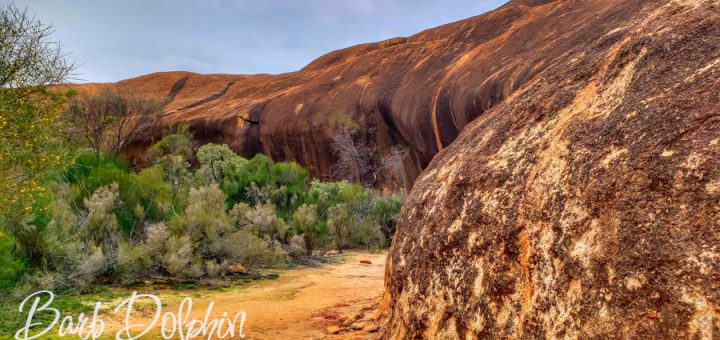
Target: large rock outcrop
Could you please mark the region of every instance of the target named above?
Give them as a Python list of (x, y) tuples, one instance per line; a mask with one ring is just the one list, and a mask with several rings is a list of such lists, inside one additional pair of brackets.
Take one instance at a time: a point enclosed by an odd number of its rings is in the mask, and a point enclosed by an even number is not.
[[(387, 267), (384, 308), (387, 325), (384, 335), (389, 338), (510, 338), (514, 339), (565, 338), (719, 339), (720, 327), (720, 2), (711, 0), (583, 0), (533, 1), (503, 34), (494, 35), (459, 58), (451, 78), (439, 92), (442, 100), (433, 109), (444, 108), (441, 133), (456, 115), (455, 108), (479, 114), (451, 145), (437, 155), (417, 180), (401, 216)], [(483, 57), (504, 49), (531, 50), (510, 67), (503, 59)], [(498, 96), (483, 96), (484, 91), (497, 91)], [(486, 98), (476, 102), (467, 98)]]
[[(543, 6), (549, 0), (515, 0), (495, 11), (476, 17), (428, 30), (412, 36), (356, 46), (330, 53), (317, 59), (301, 70), (279, 75), (201, 75), (184, 72), (156, 73), (111, 84), (93, 84), (77, 85), (82, 91), (95, 92), (108, 88), (138, 92), (165, 101), (164, 115), (143, 134), (144, 138), (125, 150), (132, 157), (140, 157), (147, 146), (158, 139), (166, 127), (187, 123), (201, 142), (225, 143), (248, 157), (260, 151), (278, 160), (294, 160), (308, 166), (315, 177), (327, 179), (334, 161), (325, 131), (329, 116), (338, 111), (346, 112), (359, 122), (363, 136), (383, 155), (394, 145), (406, 146), (411, 152), (405, 164), (406, 173), (411, 182), (439, 150), (451, 143), (468, 123), (505, 99), (537, 76), (550, 65), (568, 63), (578, 44), (598, 37), (599, 33), (623, 28), (617, 25), (634, 14), (638, 2), (579, 2), (558, 11), (555, 4)], [(605, 13), (607, 21), (596, 20), (595, 13)], [(605, 44), (611, 44), (620, 32), (606, 38)]]

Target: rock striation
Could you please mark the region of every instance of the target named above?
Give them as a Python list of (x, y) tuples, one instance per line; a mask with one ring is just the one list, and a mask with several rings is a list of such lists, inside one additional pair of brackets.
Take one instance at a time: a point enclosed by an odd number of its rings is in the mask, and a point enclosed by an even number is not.
[[(720, 2), (715, 0), (561, 0), (513, 2), (496, 11), (451, 28), (456, 31), (466, 25), (474, 43), (445, 67), (432, 60), (443, 85), (430, 87), (429, 113), (437, 119), (436, 147), (444, 147), (418, 178), (403, 209), (386, 269), (386, 292), (382, 306), (385, 318), (384, 337), (399, 339), (422, 338), (463, 339), (486, 338), (536, 339), (540, 338), (599, 339), (716, 339), (720, 337)], [(418, 118), (429, 109), (399, 98), (392, 102), (415, 108)], [(417, 151), (432, 148), (426, 138)], [(453, 143), (449, 144), (463, 125), (467, 125)]]

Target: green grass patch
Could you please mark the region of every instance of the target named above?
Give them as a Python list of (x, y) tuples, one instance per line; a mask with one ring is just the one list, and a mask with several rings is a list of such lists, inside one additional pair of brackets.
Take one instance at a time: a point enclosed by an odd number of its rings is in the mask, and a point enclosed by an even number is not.
[[(104, 302), (103, 307), (108, 308), (107, 303), (114, 299), (116, 295), (106, 288), (101, 288), (90, 294), (56, 294), (54, 299), (50, 307), (58, 309), (61, 313), (61, 318), (67, 315), (72, 315), (74, 319), (81, 313), (92, 315), (94, 308), (96, 302)], [(27, 316), (27, 311), (31, 305), (31, 301), (26, 303), (24, 313), (19, 312), (19, 306), (22, 300), (8, 295), (0, 296), (0, 331), (0, 339), (12, 339), (16, 331), (25, 326)], [(49, 325), (53, 320), (53, 313), (39, 313), (34, 317), (34, 322), (40, 322), (44, 325)], [(51, 335), (43, 336), (43, 339), (55, 339)], [(37, 330), (41, 330), (45, 327), (39, 326)], [(47, 300), (43, 296), (43, 302)]]

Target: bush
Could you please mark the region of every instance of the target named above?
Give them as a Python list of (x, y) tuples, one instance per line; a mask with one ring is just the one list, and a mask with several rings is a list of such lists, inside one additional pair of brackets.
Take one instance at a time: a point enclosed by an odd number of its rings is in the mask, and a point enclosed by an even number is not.
[(129, 167), (119, 160), (102, 157), (98, 159), (91, 155), (82, 154), (64, 175), (72, 186), (68, 194), (73, 204), (79, 205), (99, 188), (114, 183), (118, 184), (118, 198), (121, 203), (114, 211), (120, 228), (127, 236), (137, 230), (137, 234), (142, 234), (142, 228), (146, 222), (154, 222), (165, 220), (178, 205), (177, 197), (173, 196), (172, 188), (165, 180), (162, 170), (155, 167), (145, 169), (136, 174)]
[(19, 279), (19, 277), (24, 268), (24, 266), (21, 260), (15, 257), (12, 251), (14, 244), (14, 242), (10, 235), (0, 229), (0, 289), (7, 289), (16, 285)]
[[(210, 185), (191, 190), (190, 201), (184, 215), (176, 219), (176, 226), (173, 232), (188, 238), (188, 242), (195, 246), (191, 260), (185, 249), (182, 257), (185, 264), (192, 261), (193, 275), (198, 275), (201, 267), (200, 263), (204, 263), (207, 271), (207, 263), (213, 262), (211, 271), (219, 270), (233, 263), (239, 263), (248, 268), (256, 268), (261, 265), (274, 265), (283, 261), (285, 255), (275, 247), (275, 242), (283, 237), (287, 230), (285, 223), (275, 215), (274, 208), (271, 204), (260, 205), (253, 209), (246, 205), (236, 205), (229, 214), (225, 209), (225, 196), (216, 185)], [(179, 259), (174, 259), (173, 263), (180, 263)]]
[[(114, 183), (109, 186), (101, 187), (89, 198), (84, 200), (84, 205), (87, 212), (84, 217), (85, 223), (84, 227), (80, 229), (79, 234), (80, 238), (86, 242), (88, 246), (88, 259), (81, 264), (79, 270), (84, 272), (75, 274), (78, 276), (86, 277), (91, 272), (97, 274), (115, 267), (117, 264), (117, 252), (119, 236), (118, 224), (114, 211), (117, 204), (118, 196), (118, 185)], [(90, 270), (90, 267), (96, 267), (98, 262), (101, 258), (106, 264), (97, 270)]]
[(386, 240), (376, 220), (371, 217), (366, 217), (366, 218), (358, 221), (358, 223), (353, 231), (351, 239), (351, 244), (359, 247), (363, 247), (369, 250), (376, 250), (386, 246)]
[(16, 299), (22, 299), (34, 292), (40, 290), (51, 290), (55, 289), (58, 279), (57, 274), (50, 272), (38, 270), (25, 273), (17, 286), (13, 289), (12, 294)]
[(87, 256), (78, 265), (70, 277), (72, 281), (73, 287), (79, 288), (83, 288), (96, 282), (96, 279), (108, 270), (108, 262), (113, 262), (117, 259), (110, 259), (104, 254), (102, 249), (98, 247), (90, 246), (87, 252)]
[(151, 258), (152, 250), (148, 247), (142, 244), (136, 245), (131, 245), (126, 242), (121, 242), (119, 245), (118, 256), (118, 278), (120, 283), (125, 284), (131, 284), (139, 282), (145, 279), (149, 276), (153, 274), (153, 270), (158, 268), (153, 263)]
[(318, 220), (317, 211), (317, 207), (314, 205), (301, 205), (293, 215), (293, 220), (298, 234), (301, 234), (304, 240), (304, 246), (308, 255), (312, 255), (314, 250), (325, 245), (325, 240), (327, 235), (327, 231), (323, 224)]
[(275, 243), (268, 244), (267, 242), (248, 231), (240, 230), (233, 233), (223, 242), (225, 252), (228, 256), (228, 260), (240, 264), (247, 270), (254, 270), (263, 267), (275, 266), (285, 262), (286, 254), (283, 250), (278, 248)]
[(350, 247), (350, 242), (351, 230), (353, 225), (353, 221), (346, 204), (340, 204), (333, 207), (328, 210), (328, 225), (330, 233), (333, 239), (333, 244), (336, 250), (341, 253), (346, 249)]
[(401, 209), (405, 202), (405, 198), (404, 195), (395, 194), (397, 195), (382, 197), (382, 196), (377, 199), (374, 206), (373, 213), (377, 218), (383, 234), (387, 240), (391, 240), (395, 233), (398, 217)]
[(192, 261), (192, 256), (193, 250), (191, 246), (190, 238), (186, 236), (181, 236), (177, 237), (172, 237), (167, 240), (167, 249), (162, 258), (161, 259), (162, 266), (168, 274), (175, 276), (180, 276)]
[[(14, 243), (16, 233), (0, 236), (0, 288), (14, 285), (26, 288), (32, 286), (84, 290), (90, 285), (102, 282), (133, 284), (157, 277), (194, 281), (223, 278), (228, 271), (237, 269), (238, 264), (250, 271), (284, 264), (290, 261), (297, 263), (314, 263), (313, 256), (333, 247), (339, 251), (355, 248), (375, 249), (383, 247), (392, 236), (397, 215), (403, 202), (402, 196), (381, 196), (371, 189), (345, 181), (330, 183), (309, 180), (308, 171), (296, 163), (275, 162), (262, 154), (248, 160), (239, 156), (226, 146), (208, 144), (198, 150), (197, 159), (199, 168), (193, 173), (188, 162), (193, 156), (189, 133), (181, 131), (164, 138), (150, 150), (156, 164), (136, 172), (119, 159), (80, 154), (66, 173), (43, 187), (50, 194), (34, 202), (33, 219), (27, 219), (22, 248)], [(17, 250), (32, 249), (32, 256)]]
[(200, 165), (197, 174), (198, 182), (205, 184), (217, 183), (222, 184), (226, 178), (231, 176), (239, 171), (247, 161), (233, 152), (227, 145), (207, 144), (199, 148), (197, 155), (197, 159)]
[(298, 235), (294, 235), (291, 239), (288, 246), (289, 250), (288, 251), (289, 255), (295, 258), (299, 258), (307, 254), (307, 250), (305, 247), (305, 241), (302, 236)]
[(258, 235), (266, 239), (269, 243), (269, 247), (272, 248), (274, 243), (285, 239), (289, 230), (288, 226), (283, 219), (277, 216), (275, 206), (271, 203), (258, 204), (254, 209), (247, 212), (246, 219), (249, 223), (249, 227)]
[(200, 242), (213, 241), (216, 237), (225, 233), (231, 229), (231, 222), (229, 216), (226, 211), (225, 196), (223, 192), (219, 189), (217, 185), (214, 184), (192, 189), (190, 192), (188, 205), (183, 215), (180, 215), (173, 219), (171, 226), (172, 233), (186, 235), (195, 243)]

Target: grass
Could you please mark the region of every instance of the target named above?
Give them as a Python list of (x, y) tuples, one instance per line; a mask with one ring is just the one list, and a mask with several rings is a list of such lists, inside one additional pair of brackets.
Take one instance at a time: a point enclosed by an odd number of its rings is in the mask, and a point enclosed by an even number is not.
[[(155, 284), (150, 286), (140, 285), (127, 287), (120, 289), (114, 289), (110, 286), (97, 286), (90, 293), (56, 293), (51, 307), (61, 310), (62, 316), (71, 315), (75, 321), (80, 313), (92, 314), (95, 302), (103, 302), (101, 314), (106, 313), (114, 307), (111, 303), (118, 303), (117, 298), (126, 299), (133, 290), (163, 290), (168, 289), (178, 292), (192, 292), (199, 295), (204, 291), (212, 291), (216, 290), (225, 291), (233, 289), (247, 287), (251, 282), (278, 279), (280, 275), (276, 272), (267, 271), (263, 273), (250, 273), (229, 275), (222, 280), (211, 280), (196, 282), (179, 282)], [(0, 292), (0, 340), (13, 339), (16, 331), (25, 325), (29, 304), (25, 308), (26, 312), (20, 313), (18, 309), (22, 299)], [(354, 253), (343, 253), (330, 256), (317, 257), (317, 263), (343, 263)], [(273, 299), (282, 300), (293, 298), (302, 287), (297, 287), (277, 294)], [(47, 325), (53, 320), (51, 313), (43, 313), (37, 315), (34, 321)], [(42, 337), (42, 339), (58, 340), (57, 325), (54, 330)], [(142, 304), (137, 304), (134, 309), (143, 310)], [(293, 266), (286, 269), (296, 269), (304, 266)], [(39, 331), (45, 327), (40, 326), (35, 331)]]
[[(138, 287), (128, 287), (129, 291), (124, 293), (111, 290), (109, 286), (97, 286), (92, 292), (83, 294), (77, 293), (56, 293), (51, 307), (61, 311), (61, 318), (67, 315), (71, 315), (75, 321), (80, 313), (92, 315), (96, 302), (103, 302), (101, 314), (114, 307), (108, 304), (118, 298), (128, 298), (130, 290)], [(272, 272), (265, 274), (254, 273), (248, 274), (238, 274), (229, 276), (224, 280), (216, 280), (199, 283), (185, 282), (180, 282), (167, 285), (156, 285), (151, 289), (160, 289), (169, 288), (178, 292), (204, 290), (224, 290), (261, 280), (276, 280), (280, 275)], [(16, 331), (25, 326), (27, 311), (31, 303), (27, 302), (24, 313), (19, 313), (19, 306), (22, 300), (7, 294), (0, 294), (0, 340), (13, 339)], [(49, 325), (53, 320), (53, 315), (49, 313), (38, 313), (33, 322), (39, 322), (43, 325)], [(57, 334), (57, 325), (50, 334), (44, 335), (41, 339), (62, 339)], [(143, 305), (137, 304), (134, 309), (142, 310)], [(45, 328), (38, 326), (36, 332)], [(43, 296), (42, 302), (46, 301)]]
[[(79, 313), (92, 314), (96, 302), (106, 302), (112, 300), (117, 296), (105, 287), (99, 287), (95, 292), (87, 294), (56, 294), (51, 306), (61, 311), (61, 317), (71, 314), (75, 320)], [(13, 339), (15, 332), (25, 326), (29, 304), (26, 304), (24, 313), (19, 312), (19, 306), (22, 300), (8, 295), (2, 295), (0, 298), (0, 305), (4, 307), (0, 309), (0, 339)], [(38, 313), (34, 319), (34, 322), (40, 322), (44, 325), (47, 325), (53, 321), (53, 317), (52, 313)], [(43, 336), (43, 339), (58, 339), (60, 338), (49, 336)], [(38, 327), (39, 331), (43, 327)]]

